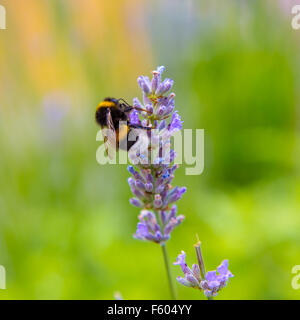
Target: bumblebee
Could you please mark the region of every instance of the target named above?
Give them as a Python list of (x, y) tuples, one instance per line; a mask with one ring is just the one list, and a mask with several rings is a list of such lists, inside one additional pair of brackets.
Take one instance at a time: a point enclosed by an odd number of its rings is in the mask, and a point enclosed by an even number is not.
[(148, 130), (152, 128), (150, 128), (131, 124), (129, 120), (129, 115), (131, 111), (135, 109), (141, 111), (148, 112), (143, 109), (131, 106), (123, 99), (105, 98), (97, 107), (95, 115), (96, 121), (101, 127), (104, 138), (104, 142), (107, 154), (110, 158), (114, 158), (114, 152), (122, 149), (127, 151), (137, 142), (138, 138), (134, 141), (129, 141), (128, 138), (131, 130), (136, 129), (141, 129)]

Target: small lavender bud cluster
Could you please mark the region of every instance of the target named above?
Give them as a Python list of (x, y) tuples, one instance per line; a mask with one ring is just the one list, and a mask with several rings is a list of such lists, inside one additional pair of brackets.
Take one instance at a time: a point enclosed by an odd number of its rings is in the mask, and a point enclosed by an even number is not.
[(185, 286), (195, 288), (204, 291), (205, 296), (208, 298), (215, 297), (222, 288), (226, 287), (229, 280), (233, 275), (228, 269), (228, 260), (222, 261), (221, 265), (217, 267), (217, 271), (210, 271), (205, 274), (201, 275), (199, 265), (193, 263), (192, 269), (189, 268), (185, 261), (186, 255), (184, 251), (183, 251), (178, 255), (176, 263), (175, 261), (173, 265), (180, 265), (181, 268), (184, 274), (184, 277), (177, 276), (177, 281), (181, 284)]
[[(174, 177), (174, 173), (178, 165), (172, 164), (176, 156), (175, 152), (171, 148), (170, 138), (177, 132), (182, 129), (182, 122), (178, 112), (173, 112), (175, 107), (174, 101), (175, 93), (168, 94), (173, 85), (173, 80), (169, 79), (162, 81), (161, 75), (165, 68), (160, 66), (153, 72), (153, 76), (151, 80), (146, 76), (139, 76), (138, 82), (143, 94), (143, 104), (135, 97), (133, 101), (133, 105), (136, 109), (130, 113), (130, 123), (150, 128), (146, 134), (147, 146), (136, 153), (130, 153), (129, 156), (135, 166), (129, 166), (128, 169), (132, 176), (127, 180), (134, 197), (130, 199), (130, 203), (138, 208), (142, 209), (136, 231), (135, 238), (143, 240), (147, 240), (162, 244), (169, 239), (172, 231), (177, 226), (183, 221), (184, 216), (180, 215), (177, 216), (177, 207), (173, 204), (179, 200), (186, 191), (186, 187), (173, 187), (171, 183)], [(138, 140), (142, 140), (141, 135)], [(166, 121), (170, 118), (169, 123)]]

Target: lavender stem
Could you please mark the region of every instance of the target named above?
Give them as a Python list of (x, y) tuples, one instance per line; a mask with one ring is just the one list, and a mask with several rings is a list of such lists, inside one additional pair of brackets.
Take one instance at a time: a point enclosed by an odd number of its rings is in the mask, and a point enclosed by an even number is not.
[(161, 246), (163, 254), (164, 260), (165, 265), (168, 279), (171, 296), (172, 300), (176, 300), (176, 295), (172, 279), (172, 277), (169, 263), (167, 250), (166, 245), (165, 243), (162, 243)]
[[(202, 254), (201, 249), (201, 242), (199, 241), (194, 245), (195, 249), (197, 258), (200, 271), (201, 277), (204, 281), (206, 275), (204, 263)], [(212, 296), (211, 297), (207, 297), (208, 300), (214, 300)]]
[(205, 276), (206, 276), (204, 263), (201, 250), (201, 242), (199, 241), (194, 245), (198, 262), (199, 267), (202, 280), (205, 280)]

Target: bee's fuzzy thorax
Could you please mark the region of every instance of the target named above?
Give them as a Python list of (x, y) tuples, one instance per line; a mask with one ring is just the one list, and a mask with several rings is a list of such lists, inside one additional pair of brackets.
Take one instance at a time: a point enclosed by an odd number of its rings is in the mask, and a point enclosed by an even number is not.
[(112, 101), (107, 101), (105, 100), (101, 102), (98, 105), (97, 110), (101, 108), (107, 108), (116, 107), (116, 103)]

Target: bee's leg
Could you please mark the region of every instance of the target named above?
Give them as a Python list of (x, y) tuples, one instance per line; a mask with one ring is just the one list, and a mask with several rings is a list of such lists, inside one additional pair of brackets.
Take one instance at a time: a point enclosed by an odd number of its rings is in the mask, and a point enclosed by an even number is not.
[(123, 111), (126, 113), (132, 111), (134, 108), (130, 106), (127, 106), (123, 104), (122, 107), (123, 107)]
[(133, 107), (135, 110), (143, 112), (150, 113), (151, 115), (151, 112), (145, 109), (137, 107)]
[(137, 110), (138, 111), (149, 113), (151, 113), (151, 112), (143, 108), (135, 107), (132, 106), (126, 101), (122, 98), (121, 98), (119, 99), (118, 100), (118, 101), (122, 101), (123, 103), (121, 104), (123, 108), (124, 113), (125, 112), (129, 112), (133, 109)]

